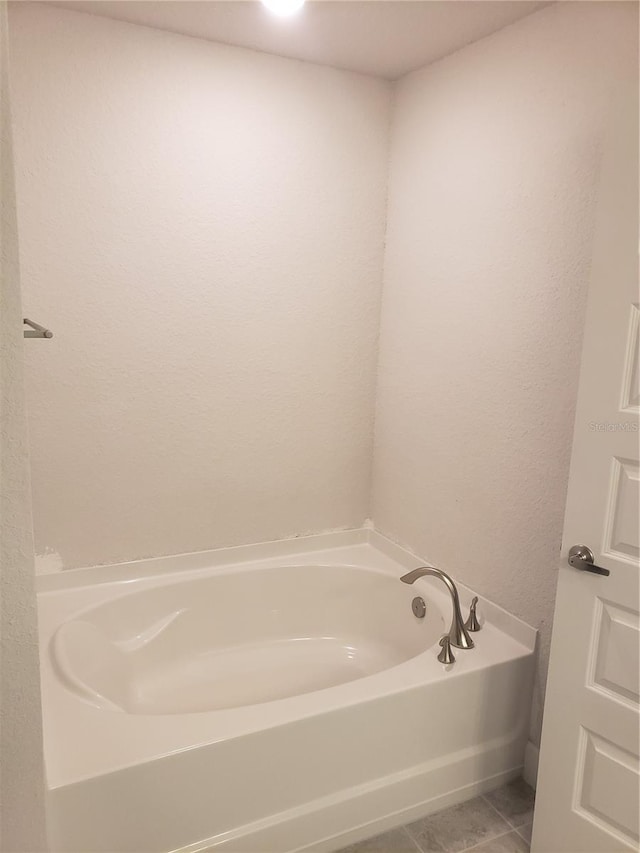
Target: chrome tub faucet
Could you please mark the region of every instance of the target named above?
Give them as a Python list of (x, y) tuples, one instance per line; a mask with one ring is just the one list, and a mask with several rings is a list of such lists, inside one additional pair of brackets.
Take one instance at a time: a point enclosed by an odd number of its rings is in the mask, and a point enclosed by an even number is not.
[(421, 577), (430, 576), (439, 578), (447, 587), (451, 596), (453, 611), (453, 617), (448, 636), (451, 645), (463, 649), (470, 649), (474, 647), (474, 643), (468, 632), (462, 617), (458, 592), (454, 582), (448, 574), (436, 568), (426, 567), (419, 567), (400, 577), (403, 583), (412, 584)]

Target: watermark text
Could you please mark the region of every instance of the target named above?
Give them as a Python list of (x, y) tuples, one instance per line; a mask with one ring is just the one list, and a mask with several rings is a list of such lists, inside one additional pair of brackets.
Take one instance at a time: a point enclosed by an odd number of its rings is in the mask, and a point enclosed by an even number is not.
[(635, 421), (609, 422), (599, 422), (591, 421), (589, 424), (589, 430), (596, 432), (631, 432), (635, 433), (639, 431), (639, 423)]

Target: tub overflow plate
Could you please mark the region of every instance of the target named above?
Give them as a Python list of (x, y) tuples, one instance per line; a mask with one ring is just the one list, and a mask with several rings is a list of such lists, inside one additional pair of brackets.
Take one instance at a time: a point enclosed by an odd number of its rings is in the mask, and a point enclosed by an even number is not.
[(426, 611), (426, 605), (424, 599), (418, 596), (412, 600), (412, 610), (415, 616), (419, 618), (424, 618)]

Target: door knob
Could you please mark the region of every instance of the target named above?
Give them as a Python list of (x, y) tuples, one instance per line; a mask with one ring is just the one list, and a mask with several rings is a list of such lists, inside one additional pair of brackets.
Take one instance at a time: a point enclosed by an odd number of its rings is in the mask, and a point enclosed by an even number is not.
[(594, 564), (594, 556), (590, 548), (584, 545), (575, 545), (570, 548), (568, 555), (568, 564), (577, 569), (606, 576), (611, 575), (608, 569), (599, 567)]

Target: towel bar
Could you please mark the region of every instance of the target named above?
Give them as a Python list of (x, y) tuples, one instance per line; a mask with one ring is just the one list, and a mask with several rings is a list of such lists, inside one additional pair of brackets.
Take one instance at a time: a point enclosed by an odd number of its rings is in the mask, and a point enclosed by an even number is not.
[(53, 333), (49, 330), (39, 324), (32, 321), (24, 317), (23, 323), (30, 327), (30, 330), (24, 331), (24, 338), (45, 338), (49, 339), (53, 337)]

